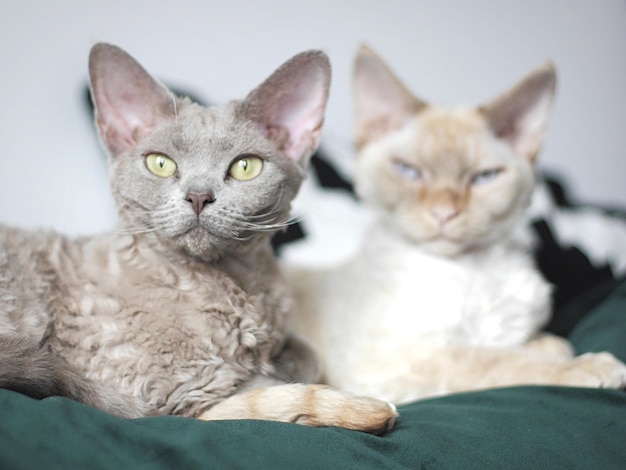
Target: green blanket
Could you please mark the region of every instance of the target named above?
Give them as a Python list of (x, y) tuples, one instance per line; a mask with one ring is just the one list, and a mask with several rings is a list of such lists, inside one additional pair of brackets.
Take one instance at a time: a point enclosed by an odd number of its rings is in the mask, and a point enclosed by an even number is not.
[[(533, 469), (546, 468), (569, 469), (626, 469), (626, 393), (622, 391), (556, 387), (512, 387), (427, 400), (400, 407), (400, 417), (394, 430), (382, 437), (332, 428), (317, 429), (283, 423), (250, 421), (203, 422), (179, 417), (159, 417), (130, 421), (114, 418), (96, 410), (61, 398), (50, 398), (39, 401), (11, 392), (0, 390), (0, 468), (47, 468), (181, 469), (204, 468), (340, 469), (391, 468)], [(569, 337), (579, 352), (609, 350), (626, 362), (626, 282), (621, 282), (605, 298), (588, 303), (583, 300), (573, 307), (581, 318)]]

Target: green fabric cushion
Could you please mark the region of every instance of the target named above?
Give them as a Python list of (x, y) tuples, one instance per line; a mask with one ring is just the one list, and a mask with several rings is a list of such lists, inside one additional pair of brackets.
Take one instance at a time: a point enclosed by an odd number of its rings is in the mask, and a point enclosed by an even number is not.
[[(622, 391), (556, 387), (513, 387), (450, 396), (418, 402), (400, 407), (400, 417), (394, 430), (382, 437), (332, 428), (317, 429), (283, 423), (252, 421), (205, 422), (170, 416), (129, 421), (115, 418), (99, 411), (62, 398), (50, 398), (39, 401), (8, 391), (0, 390), (0, 468), (112, 468), (116, 469), (201, 468), (262, 468), (283, 469), (355, 468), (395, 469), (399, 468), (526, 469), (547, 468), (626, 469), (626, 394)], [(626, 356), (626, 283), (622, 283), (605, 300), (594, 306), (572, 332), (571, 338), (579, 352), (609, 350), (624, 360)]]
[(109, 468), (113, 469), (204, 468), (271, 468), (275, 469), (358, 468), (391, 469), (395, 468), (532, 469), (544, 468), (591, 469), (626, 468), (626, 394), (619, 391), (553, 387), (516, 387), (457, 395), (415, 403), (400, 408), (401, 417), (393, 431), (382, 437), (332, 428), (320, 429), (274, 422), (244, 421), (202, 422), (186, 418), (164, 417), (124, 421), (62, 398), (50, 398), (39, 402), (11, 392), (0, 391), (1, 420), (0, 425), (0, 468)]
[[(579, 353), (609, 351), (622, 361), (626, 363), (626, 280), (623, 280), (613, 289), (606, 299), (590, 310), (575, 327), (568, 337)], [(574, 306), (584, 311), (586, 303), (582, 302)]]

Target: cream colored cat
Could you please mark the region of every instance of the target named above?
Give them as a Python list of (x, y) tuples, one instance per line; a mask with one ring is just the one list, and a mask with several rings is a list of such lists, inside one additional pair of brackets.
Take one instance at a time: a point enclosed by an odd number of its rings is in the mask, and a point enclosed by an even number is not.
[(483, 107), (448, 110), (432, 106), (412, 96), (376, 54), (362, 46), (356, 58), (354, 80), (358, 156), (354, 181), (359, 196), (377, 215), (359, 253), (341, 266), (321, 271), (294, 269), (290, 277), (300, 300), (293, 329), (311, 340), (323, 357), (327, 383), (346, 390), (375, 396), (398, 403), (445, 393), (516, 384), (558, 384), (595, 387), (622, 387), (626, 380), (626, 367), (607, 352), (573, 357), (570, 345), (563, 339), (538, 334), (550, 316), (550, 288), (535, 267), (527, 251), (511, 234), (530, 201), (535, 181), (534, 163), (542, 142), (555, 87), (555, 71), (551, 63), (535, 70), (508, 92)]

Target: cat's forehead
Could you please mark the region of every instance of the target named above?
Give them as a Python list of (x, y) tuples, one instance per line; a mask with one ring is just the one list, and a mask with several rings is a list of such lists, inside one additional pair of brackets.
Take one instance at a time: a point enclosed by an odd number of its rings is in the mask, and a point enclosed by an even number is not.
[(243, 122), (236, 112), (237, 102), (231, 102), (221, 106), (207, 107), (185, 101), (179, 107), (176, 118), (162, 134), (161, 139), (173, 146), (177, 153), (183, 154), (204, 153), (208, 152), (217, 155), (230, 155), (243, 153), (256, 153), (265, 154), (271, 152), (272, 148), (261, 133), (257, 125), (251, 122)]
[(450, 110), (439, 108), (429, 108), (416, 115), (401, 132), (397, 143), (407, 150), (410, 155), (424, 163), (438, 164), (454, 161), (470, 166), (477, 164), (485, 157), (485, 151), (489, 143), (491, 136), (488, 126), (483, 116), (475, 110), (468, 108), (458, 108)]
[(416, 123), (427, 133), (450, 138), (468, 136), (479, 133), (483, 133), (487, 126), (485, 119), (479, 112), (471, 108), (461, 107), (450, 109), (439, 107), (430, 107), (417, 114)]

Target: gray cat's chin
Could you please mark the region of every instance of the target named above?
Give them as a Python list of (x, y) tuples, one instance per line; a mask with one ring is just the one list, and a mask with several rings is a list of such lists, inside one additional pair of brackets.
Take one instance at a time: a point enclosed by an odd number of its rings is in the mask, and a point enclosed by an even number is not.
[(206, 259), (212, 259), (218, 257), (220, 252), (221, 252), (227, 247), (223, 247), (224, 241), (212, 235), (205, 230), (198, 228), (196, 228), (180, 236), (175, 240), (178, 247), (190, 255)]

